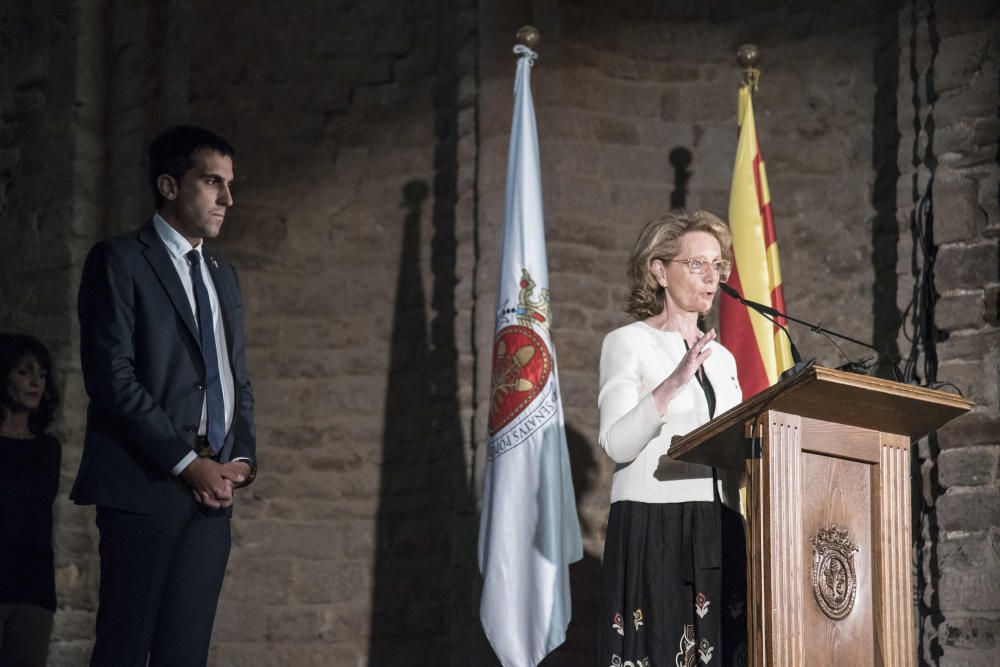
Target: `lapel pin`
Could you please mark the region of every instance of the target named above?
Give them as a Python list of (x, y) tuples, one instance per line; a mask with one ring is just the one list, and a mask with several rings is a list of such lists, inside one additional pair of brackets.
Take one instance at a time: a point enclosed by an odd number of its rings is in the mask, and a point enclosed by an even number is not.
[(211, 257), (209, 258), (214, 268), (219, 269), (216, 259), (213, 257)]

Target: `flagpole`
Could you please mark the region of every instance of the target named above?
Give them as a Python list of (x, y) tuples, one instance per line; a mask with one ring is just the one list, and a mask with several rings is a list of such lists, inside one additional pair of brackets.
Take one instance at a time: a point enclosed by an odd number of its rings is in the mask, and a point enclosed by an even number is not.
[(519, 44), (522, 44), (530, 49), (535, 50), (540, 41), (540, 33), (537, 28), (531, 25), (525, 25), (518, 29), (516, 35), (516, 39)]
[(757, 90), (760, 72), (757, 67), (760, 61), (760, 53), (758, 47), (753, 44), (748, 43), (743, 45), (738, 49), (737, 56), (737, 61), (743, 69), (743, 84), (748, 86), (751, 92)]
[[(764, 546), (762, 534), (755, 534), (753, 517), (761, 512), (764, 505), (763, 491), (761, 485), (755, 485), (756, 492), (753, 496), (749, 496), (748, 481), (753, 478), (760, 478), (760, 461), (747, 460), (745, 470), (745, 474), (740, 484), (740, 509), (745, 521), (746, 538), (745, 545), (747, 563), (752, 562), (753, 553), (763, 553)], [(741, 46), (737, 52), (737, 62), (743, 68), (741, 86), (746, 89), (748, 103), (752, 98), (753, 93), (758, 89), (760, 53), (756, 45), (748, 43)], [(762, 665), (765, 652), (763, 637), (755, 635), (754, 630), (762, 625), (761, 610), (757, 605), (749, 605), (747, 614), (748, 632), (748, 664)], [(748, 599), (755, 599), (763, 589), (764, 581), (752, 578), (752, 572), (748, 572)], [(742, 97), (739, 114), (742, 120)], [(756, 431), (756, 422), (752, 428)]]
[(524, 26), (517, 31), (514, 101), (500, 248), (489, 410), (477, 560), (484, 581), (480, 597), (480, 625), (503, 667), (534, 667), (565, 640), (572, 613), (569, 565), (584, 557), (572, 481), (555, 350), (551, 336), (551, 297), (545, 244), (540, 155), (530, 78), (541, 34), (532, 26)]

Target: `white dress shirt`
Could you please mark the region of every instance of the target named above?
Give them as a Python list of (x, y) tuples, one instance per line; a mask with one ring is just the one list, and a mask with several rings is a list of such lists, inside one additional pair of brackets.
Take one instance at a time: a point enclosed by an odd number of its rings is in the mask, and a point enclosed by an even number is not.
[[(600, 365), (600, 385), (598, 401), (600, 416), (599, 442), (603, 450), (617, 464), (612, 482), (611, 501), (627, 500), (652, 503), (673, 503), (695, 501), (711, 502), (714, 498), (711, 467), (677, 461), (668, 457), (667, 452), (675, 435), (682, 435), (709, 421), (708, 406), (704, 391), (695, 377), (674, 395), (662, 416), (655, 406), (651, 391), (677, 368), (687, 350), (681, 333), (657, 330), (640, 320), (608, 333), (603, 344)], [(734, 357), (726, 348), (713, 341), (708, 346), (712, 353), (702, 366), (715, 393), (717, 416), (742, 401)], [(738, 476), (719, 469), (719, 491), (722, 502), (731, 507), (738, 507)]]
[[(193, 249), (202, 254), (200, 268), (211, 306), (213, 324), (225, 415), (225, 429), (227, 434), (233, 422), (235, 389), (232, 370), (229, 360), (228, 345), (217, 292), (202, 251), (203, 245), (193, 246), (177, 231), (166, 222), (157, 211), (153, 217), (153, 224), (159, 236), (165, 245), (189, 301), (196, 326), (198, 321), (194, 288), (191, 276), (191, 263), (185, 255)], [(170, 471), (177, 476), (198, 455), (193, 451), (187, 455)], [(203, 404), (198, 433), (204, 436), (207, 432), (207, 392)]]

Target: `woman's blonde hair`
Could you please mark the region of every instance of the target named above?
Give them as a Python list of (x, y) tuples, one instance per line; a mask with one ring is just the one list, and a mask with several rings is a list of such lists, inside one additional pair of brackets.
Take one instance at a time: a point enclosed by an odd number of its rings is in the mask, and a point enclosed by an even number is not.
[(732, 261), (732, 235), (730, 229), (721, 219), (706, 211), (671, 211), (659, 215), (648, 222), (638, 236), (627, 265), (627, 274), (630, 291), (625, 311), (639, 321), (660, 314), (664, 308), (665, 290), (658, 283), (651, 269), (651, 263), (655, 258), (674, 259), (680, 250), (680, 238), (690, 232), (707, 232), (719, 241), (723, 258)]

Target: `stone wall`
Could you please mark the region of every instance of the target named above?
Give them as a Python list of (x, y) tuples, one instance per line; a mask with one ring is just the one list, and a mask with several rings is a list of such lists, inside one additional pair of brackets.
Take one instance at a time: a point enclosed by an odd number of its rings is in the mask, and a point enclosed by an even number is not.
[(994, 5), (934, 2), (907, 7), (900, 15), (900, 74), (899, 219), (901, 240), (900, 273), (909, 290), (900, 290), (900, 303), (908, 303), (924, 283), (935, 297), (909, 313), (908, 330), (921, 332), (915, 367), (923, 381), (952, 383), (977, 405), (973, 412), (919, 443), (914, 497), (920, 522), (917, 532), (919, 614), (923, 639), (920, 656), (923, 664), (981, 666), (995, 664), (1000, 645), (1000, 485), (997, 474), (1000, 449), (1000, 323), (998, 319), (1000, 268), (1000, 186), (998, 182), (1000, 155), (998, 111), (1000, 104), (1000, 14)]
[[(79, 459), (83, 411), (73, 307), (82, 254), (94, 239), (136, 227), (152, 210), (144, 175), (145, 145), (167, 123), (195, 122), (218, 130), (236, 144), (236, 204), (216, 244), (241, 271), (258, 416), (261, 477), (238, 498), (231, 560), (213, 642), (214, 665), (362, 665), (493, 664), (479, 625), (476, 544), (497, 262), (514, 75), (513, 32), (531, 22), (543, 33), (533, 77), (540, 138), (556, 344), (586, 558), (572, 568), (575, 613), (569, 640), (545, 664), (576, 665), (593, 661), (599, 575), (612, 465), (597, 448), (597, 362), (603, 334), (624, 322), (624, 261), (645, 219), (674, 204), (726, 214), (736, 135), (737, 47), (753, 40), (763, 51), (761, 86), (753, 101), (772, 194), (788, 309), (795, 315), (908, 354), (914, 247), (910, 216), (922, 194), (933, 192), (933, 324), (914, 365), (922, 379), (951, 380), (981, 405), (975, 413), (920, 445), (918, 462), (923, 649), (926, 664), (986, 664), (997, 632), (997, 366), (997, 13), (987, 2), (947, 9), (940, 4), (848, 1), (816, 11), (772, 0), (731, 3), (450, 0), (273, 3), (107, 2), (73, 4), (7, 3), (1, 15), (0, 126), (0, 327), (52, 332), (66, 397), (58, 432), (65, 442), (64, 495)], [(73, 507), (63, 496), (57, 504), (59, 606), (52, 664), (85, 665), (96, 602), (97, 564), (93, 509)], [(834, 367), (844, 360), (824, 339), (793, 328), (802, 352)]]
[(82, 8), (71, 2), (4, 2), (0, 9), (0, 330), (28, 332), (42, 340), (53, 354), (54, 377), (63, 401), (52, 430), (64, 444), (60, 499), (54, 508), (57, 588), (60, 602), (51, 657), (52, 664), (82, 664), (92, 635), (97, 576), (90, 567), (96, 547), (91, 512), (84, 512), (65, 500), (78, 465), (85, 401), (79, 369), (76, 311), (76, 289), (83, 251), (95, 240), (94, 221), (100, 218), (102, 155), (105, 137), (104, 116), (99, 112), (95, 129), (93, 99), (103, 99), (101, 61), (84, 54), (102, 34), (94, 32), (97, 2)]
[(5, 222), (0, 231), (0, 320), (9, 328), (29, 329), (46, 340), (56, 354), (70, 344), (69, 320), (71, 304), (65, 278), (69, 265), (66, 232), (72, 209), (71, 139), (73, 131), (72, 107), (75, 73), (73, 68), (75, 15), (55, 2), (8, 2), (0, 11), (0, 184), (0, 215)]

